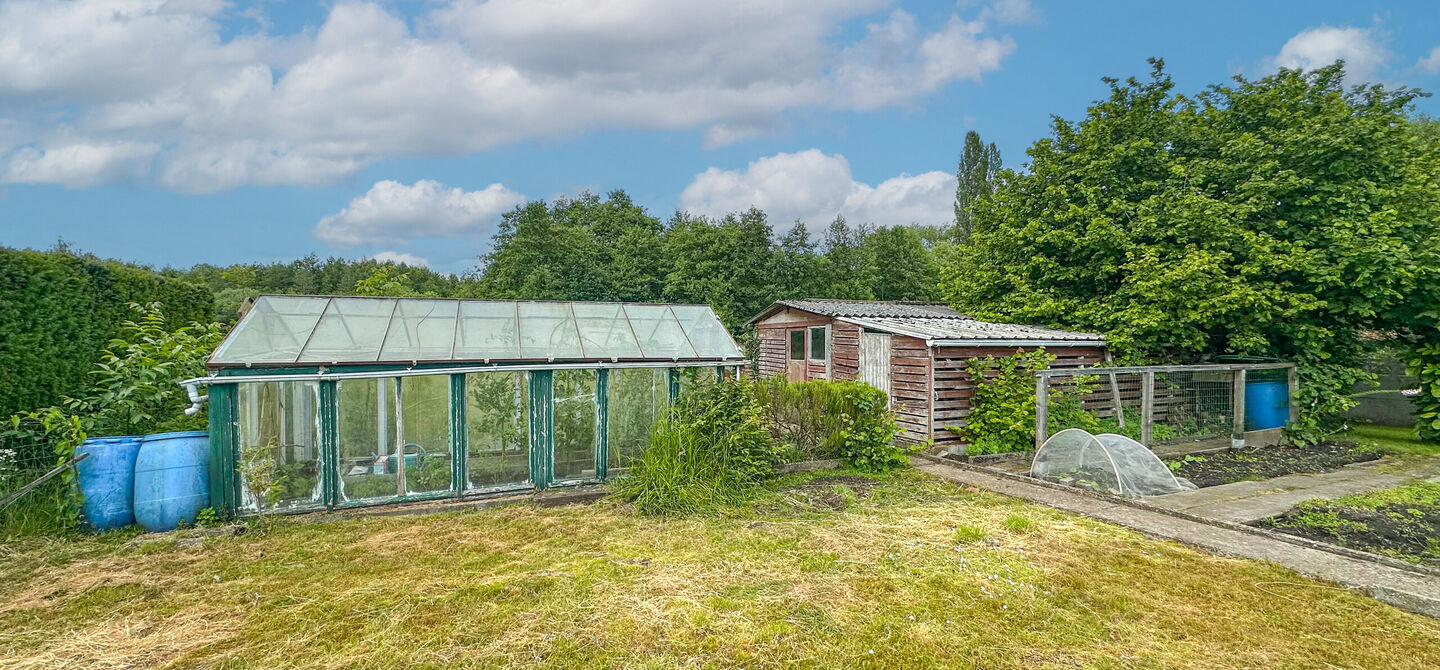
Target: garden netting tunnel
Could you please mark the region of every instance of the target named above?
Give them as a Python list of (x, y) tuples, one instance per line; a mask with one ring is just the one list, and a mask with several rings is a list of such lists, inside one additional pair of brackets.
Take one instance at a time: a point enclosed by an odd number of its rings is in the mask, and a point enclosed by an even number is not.
[(1083, 429), (1067, 429), (1054, 434), (1036, 451), (1031, 470), (1031, 476), (1039, 479), (1088, 488), (1105, 493), (1128, 497), (1143, 497), (1169, 494), (1196, 488), (1191, 482), (1175, 476), (1153, 452), (1135, 440), (1116, 434), (1093, 435)]
[(744, 355), (713, 311), (705, 305), (512, 301), (267, 295), (253, 303), (208, 362), (211, 374), (185, 383), (208, 386), (211, 448), (210, 485), (212, 505), (225, 514), (254, 512), (259, 505), (237, 468), (245, 452), (273, 464), (279, 491), (265, 509), (295, 511), (494, 494), (600, 482), (622, 470), (647, 442), (655, 421), (683, 390), (739, 374)]

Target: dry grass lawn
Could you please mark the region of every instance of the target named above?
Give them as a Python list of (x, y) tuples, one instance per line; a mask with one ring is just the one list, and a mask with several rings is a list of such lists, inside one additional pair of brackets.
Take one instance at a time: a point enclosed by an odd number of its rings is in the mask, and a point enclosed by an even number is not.
[(212, 538), (189, 548), (122, 535), (74, 540), (28, 540), (0, 549), (0, 667), (384, 668), (545, 666), (565, 668), (776, 667), (977, 668), (1440, 668), (1440, 624), (1269, 565), (1214, 557), (1090, 520), (955, 487), (911, 470), (865, 482), (794, 476), (720, 518), (658, 520), (638, 517), (618, 502), (549, 509), (527, 506), (419, 517), (372, 518), (321, 524), (282, 522), (267, 535)]

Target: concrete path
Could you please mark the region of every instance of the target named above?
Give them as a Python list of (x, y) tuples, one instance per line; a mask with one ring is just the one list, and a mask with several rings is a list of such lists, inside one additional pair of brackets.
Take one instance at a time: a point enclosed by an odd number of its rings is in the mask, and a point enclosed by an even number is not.
[(1298, 545), (1261, 534), (1181, 518), (1168, 513), (1104, 500), (1098, 498), (985, 472), (960, 464), (933, 461), (918, 457), (911, 460), (918, 469), (958, 483), (981, 487), (998, 493), (1129, 527), (1149, 536), (1176, 541), (1221, 555), (1271, 561), (1306, 575), (1351, 588), (1403, 609), (1440, 618), (1440, 578), (1392, 566)]
[(1267, 480), (1238, 482), (1144, 499), (1146, 503), (1199, 516), (1237, 523), (1246, 523), (1285, 512), (1301, 501), (1316, 498), (1332, 498), (1406, 485), (1418, 481), (1440, 481), (1440, 458), (1397, 462), (1389, 460), (1352, 464), (1333, 472), (1318, 474), (1293, 474)]

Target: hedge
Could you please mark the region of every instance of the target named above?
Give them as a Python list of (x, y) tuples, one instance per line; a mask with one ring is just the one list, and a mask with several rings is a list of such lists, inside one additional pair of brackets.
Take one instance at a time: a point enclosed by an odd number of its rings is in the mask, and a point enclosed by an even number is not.
[(126, 303), (161, 302), (170, 321), (178, 325), (194, 321), (209, 322), (213, 298), (206, 288), (141, 267), (58, 251), (44, 252), (0, 247), (0, 380), (0, 417), (57, 403), (62, 395), (79, 393), (89, 386), (88, 376), (107, 342), (118, 334), (121, 322), (134, 318)]

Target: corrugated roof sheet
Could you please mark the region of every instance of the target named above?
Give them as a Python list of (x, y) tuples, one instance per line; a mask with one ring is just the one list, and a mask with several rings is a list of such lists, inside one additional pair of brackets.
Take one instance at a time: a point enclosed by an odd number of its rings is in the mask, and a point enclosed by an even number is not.
[(507, 360), (717, 360), (743, 358), (743, 354), (708, 305), (463, 300), (451, 299), (262, 295), (228, 335), (208, 362), (211, 367), (246, 365), (399, 363)]
[(944, 303), (866, 301), (857, 301), (826, 299), (803, 299), (799, 300), (782, 300), (776, 303), (810, 312), (833, 317), (922, 317), (967, 318)]
[(780, 300), (751, 321), (756, 321), (783, 306), (844, 320), (876, 330), (914, 336), (929, 340), (1077, 341), (1103, 341), (1103, 336), (1092, 333), (1061, 330), (1021, 324), (996, 323), (978, 320), (957, 311), (943, 303), (860, 301), (825, 299)]

